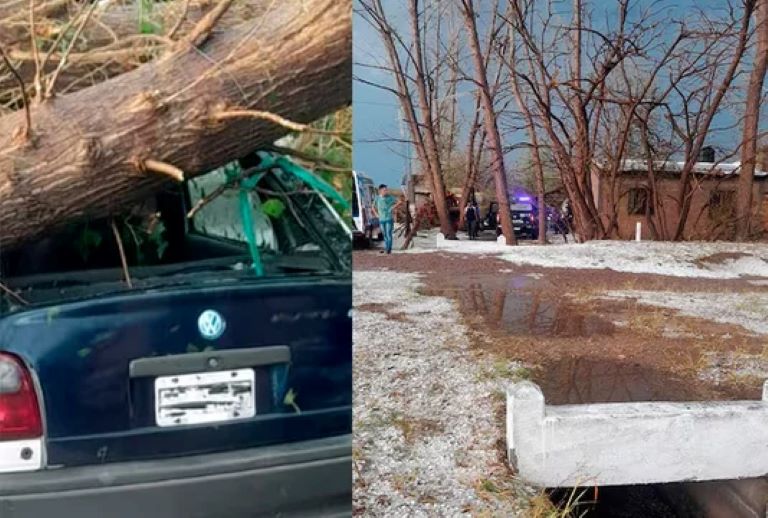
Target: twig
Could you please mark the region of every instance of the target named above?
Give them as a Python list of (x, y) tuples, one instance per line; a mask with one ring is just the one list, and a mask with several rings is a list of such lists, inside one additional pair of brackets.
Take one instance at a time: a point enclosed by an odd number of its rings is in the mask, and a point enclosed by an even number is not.
[(113, 218), (111, 222), (111, 227), (118, 246), (119, 253), (120, 257), (125, 281), (128, 287), (132, 289), (133, 286), (128, 268), (127, 260), (124, 249), (123, 243), (116, 224)]
[(309, 125), (292, 121), (271, 112), (260, 110), (229, 110), (214, 115), (214, 119), (221, 120), (236, 118), (254, 118), (267, 120), (295, 132), (312, 133), (340, 136), (348, 135), (348, 132), (318, 129)]
[(0, 56), (6, 66), (19, 84), (23, 98), (25, 114), (25, 126), (23, 134), (25, 140), (29, 140), (31, 133), (31, 109), (29, 105), (29, 99), (23, 79), (17, 70), (12, 65), (4, 49), (0, 46)]
[(36, 31), (34, 11), (34, 0), (29, 0), (29, 13), (30, 35), (31, 44), (34, 58), (35, 68), (34, 85), (36, 94), (35, 94), (38, 99), (42, 99), (41, 75), (42, 71), (41, 63), (36, 40)]
[(172, 178), (179, 182), (184, 182), (184, 172), (180, 169), (170, 164), (155, 160), (149, 159), (143, 161), (142, 165), (144, 170), (152, 171), (158, 173), (163, 174)]
[(81, 22), (77, 28), (71, 40), (51, 78), (47, 86), (45, 96), (47, 98), (51, 96), (57, 79), (60, 73), (66, 65), (68, 56), (82, 33), (89, 19), (95, 10), (99, 6), (99, 2), (93, 2), (91, 6), (85, 14)]
[[(161, 43), (157, 45), (149, 45), (138, 47), (115, 48), (109, 49), (107, 47), (94, 49), (90, 51), (81, 53), (52, 54), (48, 61), (62, 63), (65, 59), (67, 64), (78, 65), (87, 65), (92, 64), (97, 65), (114, 61), (121, 61), (148, 55), (150, 53), (160, 48)], [(9, 53), (11, 58), (22, 61), (31, 61), (33, 57), (30, 52), (21, 50), (14, 50)]]
[(221, 0), (214, 9), (204, 16), (186, 37), (185, 41), (196, 47), (200, 46), (209, 37), (210, 33), (215, 25), (232, 4), (234, 0)]
[(228, 189), (233, 187), (228, 184), (222, 184), (213, 191), (196, 202), (194, 206), (188, 211), (187, 216), (188, 219), (192, 219), (202, 208), (212, 201), (217, 198), (224, 193)]
[(172, 39), (179, 30), (183, 24), (186, 19), (189, 7), (190, 0), (184, 0), (184, 2), (181, 15), (180, 16), (176, 23), (166, 35), (167, 38)]
[(29, 305), (29, 302), (23, 298), (14, 291), (1, 282), (0, 283), (0, 290), (1, 290), (21, 304), (24, 305)]
[(66, 25), (61, 30), (43, 58), (41, 65), (41, 69), (44, 69), (52, 53), (57, 49), (65, 34), (68, 34), (75, 21), (79, 19), (82, 13), (87, 6), (87, 2), (83, 2), (75, 16), (69, 19)]
[(268, 147), (268, 149), (284, 155), (289, 155), (299, 160), (316, 165), (326, 171), (337, 173), (347, 173), (351, 172), (351, 169), (341, 167), (331, 163), (324, 159), (316, 157), (302, 151), (280, 146), (273, 145)]

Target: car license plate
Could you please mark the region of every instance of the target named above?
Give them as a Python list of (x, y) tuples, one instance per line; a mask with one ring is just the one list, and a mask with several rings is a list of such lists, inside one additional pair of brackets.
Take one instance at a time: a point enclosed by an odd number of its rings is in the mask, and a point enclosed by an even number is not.
[(155, 378), (155, 412), (157, 426), (166, 427), (222, 422), (253, 417), (255, 413), (255, 374), (253, 369), (239, 369), (233, 370), (166, 376)]

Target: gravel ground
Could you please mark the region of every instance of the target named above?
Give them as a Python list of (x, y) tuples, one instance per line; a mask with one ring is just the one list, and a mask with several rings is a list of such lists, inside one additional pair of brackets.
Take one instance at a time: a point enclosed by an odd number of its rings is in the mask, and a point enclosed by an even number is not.
[(354, 503), (356, 515), (377, 516), (520, 516), (536, 492), (516, 480), (506, 465), (503, 452), (503, 388), (515, 366), (493, 363), (470, 351), (469, 331), (461, 322), (453, 302), (446, 298), (425, 296), (417, 293), (420, 275), (387, 271), (354, 271), (355, 316), (354, 336), (355, 358)]
[(489, 232), (485, 232), (482, 240), (476, 241), (467, 240), (464, 233), (459, 232), (459, 240), (437, 242), (437, 230), (433, 229), (414, 239), (414, 248), (404, 252), (409, 254), (446, 253), (475, 254), (493, 256), (520, 265), (540, 266), (545, 268), (592, 269), (609, 269), (614, 271), (641, 274), (650, 274), (699, 279), (737, 279), (747, 277), (768, 277), (768, 244), (764, 243), (625, 241), (593, 241), (578, 245), (569, 239), (568, 243), (564, 243), (561, 236), (550, 236), (551, 245), (541, 246), (530, 240), (520, 240), (520, 246), (510, 247), (496, 243)]
[(768, 322), (764, 319), (768, 311), (768, 295), (764, 293), (740, 293), (736, 294), (717, 292), (691, 293), (632, 290), (616, 290), (607, 292), (604, 296), (608, 298), (633, 299), (644, 305), (674, 309), (679, 311), (682, 315), (701, 318), (727, 324), (737, 324), (749, 331), (760, 334), (768, 334)]

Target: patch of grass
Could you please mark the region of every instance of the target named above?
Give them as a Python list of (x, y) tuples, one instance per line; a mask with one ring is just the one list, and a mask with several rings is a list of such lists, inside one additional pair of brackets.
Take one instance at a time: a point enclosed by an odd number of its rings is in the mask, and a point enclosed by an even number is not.
[(557, 506), (544, 491), (537, 493), (529, 502), (530, 506), (526, 513), (526, 518), (580, 518), (586, 514), (586, 510), (578, 509), (584, 505), (584, 498), (587, 492), (586, 488), (573, 488), (569, 493), (567, 498)]
[(512, 373), (513, 377), (522, 380), (531, 380), (533, 372), (530, 368), (523, 366), (519, 366), (514, 369)]
[(669, 322), (669, 316), (663, 311), (656, 310), (654, 311), (642, 311), (628, 315), (627, 323), (630, 330), (639, 334), (644, 335), (657, 336), (662, 334), (668, 326)]
[(489, 493), (496, 494), (501, 493), (501, 489), (490, 479), (481, 480), (479, 485), (481, 490)]
[(407, 494), (411, 494), (411, 489), (415, 482), (417, 477), (414, 473), (397, 473), (392, 476), (391, 480), (391, 484), (393, 488), (400, 493)]
[(500, 390), (495, 390), (491, 392), (491, 397), (492, 401), (499, 404), (503, 404), (506, 400), (506, 394), (504, 391)]
[(528, 367), (520, 365), (515, 362), (511, 362), (503, 359), (496, 359), (484, 373), (479, 374), (480, 381), (491, 380), (508, 380), (512, 381), (527, 380), (531, 378), (532, 374), (532, 370)]
[(406, 444), (413, 444), (419, 438), (436, 434), (442, 431), (443, 427), (438, 421), (429, 419), (411, 417), (398, 413), (393, 413), (390, 417), (389, 424), (399, 429), (403, 437)]

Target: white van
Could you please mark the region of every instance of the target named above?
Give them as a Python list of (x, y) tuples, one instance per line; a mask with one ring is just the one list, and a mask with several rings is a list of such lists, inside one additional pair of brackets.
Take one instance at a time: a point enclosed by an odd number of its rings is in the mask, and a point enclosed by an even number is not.
[(355, 243), (367, 248), (375, 237), (380, 240), (381, 236), (378, 220), (373, 213), (373, 206), (377, 191), (376, 186), (371, 178), (360, 172), (353, 171), (354, 186), (352, 214), (355, 227), (353, 231), (353, 235)]

